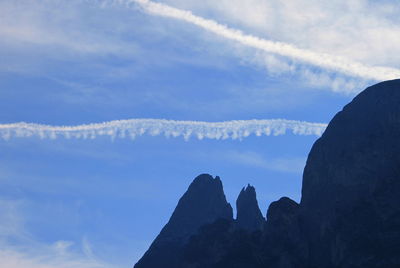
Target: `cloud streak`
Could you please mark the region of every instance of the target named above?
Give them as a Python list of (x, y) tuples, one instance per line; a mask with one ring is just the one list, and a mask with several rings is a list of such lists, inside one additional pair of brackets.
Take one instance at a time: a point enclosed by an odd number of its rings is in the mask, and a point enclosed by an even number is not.
[(293, 173), (302, 174), (306, 161), (306, 157), (284, 158), (267, 158), (264, 156), (255, 152), (248, 151), (246, 152), (235, 151), (231, 151), (223, 157), (231, 160), (237, 164), (244, 165), (261, 168), (263, 169), (276, 171)]
[(190, 23), (228, 39), (236, 41), (250, 47), (262, 50), (266, 52), (275, 54), (325, 69), (341, 73), (350, 76), (379, 81), (384, 80), (396, 79), (400, 77), (400, 70), (395, 68), (375, 66), (370, 66), (345, 58), (324, 53), (320, 53), (305, 49), (299, 48), (291, 44), (263, 39), (252, 35), (246, 34), (239, 30), (227, 27), (213, 20), (203, 18), (195, 15), (189, 11), (184, 10), (172, 7), (165, 4), (144, 0), (119, 0), (120, 3), (134, 4), (138, 5), (146, 12), (155, 15), (173, 18)]
[(321, 136), (327, 125), (323, 123), (315, 123), (281, 119), (259, 120), (239, 120), (219, 122), (187, 121), (180, 121), (160, 119), (130, 119), (128, 120), (118, 120), (101, 123), (88, 124), (72, 126), (56, 126), (19, 122), (21, 123), (3, 124), (0, 125), (0, 137), (5, 140), (12, 138), (17, 138), (38, 137), (42, 139), (55, 139), (59, 137), (68, 138), (74, 138), (93, 139), (100, 136), (110, 136), (112, 139), (130, 137), (132, 140), (139, 136), (146, 135), (154, 136), (163, 135), (166, 137), (182, 137), (187, 141), (193, 136), (200, 140), (205, 139), (212, 139), (223, 140), (227, 139), (240, 140), (251, 135), (261, 136), (264, 135), (269, 136), (271, 135), (276, 136), (291, 133), (295, 135), (310, 135)]
[[(74, 243), (70, 241), (59, 240), (52, 244), (46, 244), (30, 239), (26, 239), (24, 245), (15, 245), (15, 243), (10, 242), (0, 237), (0, 267), (15, 268), (25, 267), (36, 268), (51, 268), (55, 267), (62, 268), (112, 268), (117, 267), (99, 259), (95, 256), (89, 256), (80, 252), (76, 252), (71, 249)], [(19, 230), (23, 232), (25, 230)]]

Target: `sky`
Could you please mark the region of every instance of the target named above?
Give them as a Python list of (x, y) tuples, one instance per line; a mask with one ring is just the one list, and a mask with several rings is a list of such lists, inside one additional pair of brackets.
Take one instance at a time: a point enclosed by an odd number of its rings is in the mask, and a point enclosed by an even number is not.
[(309, 150), (334, 115), (358, 93), (368, 86), (381, 81), (400, 77), (400, 5), (393, 1), (241, 0), (164, 0), (160, 1), (136, 0), (0, 0), (0, 267), (62, 268), (131, 267), (143, 254), (169, 218), (179, 199), (195, 176), (205, 172), (222, 178), (227, 199), (233, 206), (242, 187), (250, 183), (256, 187), (260, 207), (264, 216), (269, 204), (285, 195), (299, 202), (301, 195), (302, 173)]

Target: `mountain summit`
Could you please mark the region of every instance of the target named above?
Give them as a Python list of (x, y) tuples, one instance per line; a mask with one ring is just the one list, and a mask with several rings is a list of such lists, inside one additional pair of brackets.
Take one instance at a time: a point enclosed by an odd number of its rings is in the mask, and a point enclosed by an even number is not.
[(254, 187), (249, 186), (241, 191), (237, 201), (237, 220), (232, 220), (232, 211), (224, 196), (219, 178), (214, 179), (208, 175), (194, 181), (180, 201), (176, 210), (168, 223), (135, 268), (167, 267), (172, 268), (294, 268), (400, 267), (400, 80), (391, 80), (369, 87), (357, 96), (334, 117), (323, 134), (314, 144), (309, 155), (303, 175), (302, 197), (300, 204), (286, 197), (270, 204), (267, 214), (267, 221), (259, 227), (264, 220), (259, 211)]
[(257, 202), (255, 188), (249, 185), (242, 189), (238, 197), (236, 202), (237, 212), (237, 217), (236, 222), (238, 227), (250, 231), (262, 230), (263, 226), (264, 226), (265, 220), (262, 215)]
[(135, 268), (154, 267), (173, 268), (178, 267), (178, 263), (182, 249), (182, 246), (186, 243), (190, 236), (195, 234), (200, 227), (206, 224), (212, 223), (218, 219), (224, 219), (233, 220), (232, 206), (226, 200), (223, 190), (222, 182), (218, 176), (214, 179), (211, 175), (203, 174), (195, 178), (186, 192), (179, 201), (170, 219), (161, 231), (141, 260), (135, 266)]

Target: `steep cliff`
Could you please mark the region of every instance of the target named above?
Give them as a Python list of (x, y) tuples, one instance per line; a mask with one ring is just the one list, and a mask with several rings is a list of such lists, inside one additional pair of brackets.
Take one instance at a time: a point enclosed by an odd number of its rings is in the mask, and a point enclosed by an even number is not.
[(400, 79), (381, 83), (366, 89), (333, 118), (322, 137), (315, 143), (309, 155), (304, 172), (301, 205), (304, 229), (309, 245), (309, 255), (310, 266), (319, 267), (341, 267), (353, 265), (357, 267), (394, 267), (400, 265)]

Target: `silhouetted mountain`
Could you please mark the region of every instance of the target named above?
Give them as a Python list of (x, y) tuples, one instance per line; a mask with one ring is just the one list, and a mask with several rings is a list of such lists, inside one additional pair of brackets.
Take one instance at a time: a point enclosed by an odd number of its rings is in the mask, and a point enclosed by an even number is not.
[(236, 221), (237, 227), (250, 231), (262, 230), (264, 225), (265, 221), (259, 208), (258, 203), (256, 197), (256, 192), (253, 186), (248, 185), (247, 187), (242, 189), (238, 197), (236, 202), (237, 212), (237, 217)]
[(222, 182), (219, 177), (214, 178), (207, 174), (203, 174), (196, 177), (180, 200), (169, 221), (162, 230), (143, 257), (135, 266), (135, 268), (156, 267), (172, 268), (178, 266), (182, 250), (182, 246), (186, 243), (190, 236), (195, 234), (201, 226), (215, 221), (220, 218), (224, 219), (233, 220), (232, 208), (226, 200), (223, 190)]
[(264, 264), (268, 264), (268, 267), (303, 267), (307, 253), (307, 247), (301, 228), (301, 223), (299, 215), (301, 206), (294, 201), (286, 197), (283, 197), (277, 201), (271, 203), (268, 209), (267, 216), (267, 222), (264, 233), (263, 255), (265, 259)]
[(315, 267), (341, 267), (345, 266), (362, 267), (400, 267), (400, 79), (381, 83), (366, 89), (333, 118), (322, 137), (313, 145), (304, 171), (301, 204), (304, 229), (309, 245), (309, 264)]
[[(200, 187), (194, 196), (201, 192), (197, 198), (187, 198), (193, 184), (197, 184), (195, 180), (180, 201), (176, 210), (170, 220), (136, 267), (143, 268), (167, 267), (174, 268), (267, 268), (400, 267), (400, 79), (381, 83), (366, 89), (333, 118), (323, 135), (314, 143), (308, 158), (303, 177), (302, 197), (300, 205), (286, 197), (270, 204), (265, 222), (258, 208), (254, 188), (249, 186), (241, 191), (237, 201), (238, 215), (236, 221), (232, 219), (232, 212), (225, 199), (220, 181), (206, 176), (207, 185), (219, 185), (212, 187)], [(211, 199), (215, 202), (216, 211), (212, 209)], [(259, 222), (264, 222), (263, 227), (259, 227)], [(204, 195), (214, 197), (209, 200)], [(204, 211), (197, 215), (196, 210)], [(192, 217), (196, 217), (196, 222), (192, 221)]]

